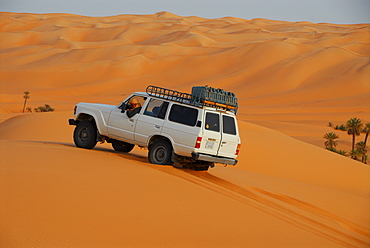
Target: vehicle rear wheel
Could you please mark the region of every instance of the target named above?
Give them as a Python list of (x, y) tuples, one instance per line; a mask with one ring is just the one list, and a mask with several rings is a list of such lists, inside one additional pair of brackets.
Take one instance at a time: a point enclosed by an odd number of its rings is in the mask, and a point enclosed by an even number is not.
[(172, 165), (171, 156), (172, 158), (172, 147), (170, 143), (168, 141), (164, 140), (159, 140), (149, 147), (148, 159), (150, 163), (154, 164), (167, 165)]
[(125, 142), (121, 141), (114, 141), (116, 142), (112, 142), (112, 146), (115, 151), (118, 151), (127, 153), (131, 151), (133, 150), (131, 149), (133, 149), (135, 145)]
[(90, 149), (94, 148), (97, 142), (97, 129), (95, 125), (92, 122), (88, 121), (83, 121), (78, 123), (74, 131), (74, 135), (73, 136), (75, 145), (80, 148)]

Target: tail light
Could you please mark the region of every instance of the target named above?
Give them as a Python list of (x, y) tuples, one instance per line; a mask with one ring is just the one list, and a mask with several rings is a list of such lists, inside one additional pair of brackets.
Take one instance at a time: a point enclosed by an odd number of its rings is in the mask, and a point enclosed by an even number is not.
[(74, 116), (76, 114), (77, 108), (77, 104), (74, 108)]
[(241, 146), (241, 144), (238, 144), (235, 155), (239, 155), (240, 150)]
[(202, 139), (202, 137), (197, 137), (196, 141), (195, 148), (200, 148)]

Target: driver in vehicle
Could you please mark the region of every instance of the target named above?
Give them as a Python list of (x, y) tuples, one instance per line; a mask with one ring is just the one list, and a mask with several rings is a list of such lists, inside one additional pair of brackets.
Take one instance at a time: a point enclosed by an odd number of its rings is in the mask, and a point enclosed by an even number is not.
[(136, 98), (132, 98), (131, 100), (130, 98), (128, 109), (126, 112), (126, 113), (129, 118), (131, 118), (135, 115), (140, 112), (141, 108), (142, 108), (140, 103)]

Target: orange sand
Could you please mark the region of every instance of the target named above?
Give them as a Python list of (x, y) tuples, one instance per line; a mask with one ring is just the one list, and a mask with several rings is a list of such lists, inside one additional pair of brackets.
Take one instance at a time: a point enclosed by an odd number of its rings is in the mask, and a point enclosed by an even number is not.
[[(153, 15), (125, 15), (96, 18), (66, 14), (36, 14), (0, 13), (0, 208), (0, 247), (370, 247), (370, 167), (323, 149), (323, 135), (332, 130), (327, 123), (341, 124), (353, 117), (361, 118), (365, 123), (370, 121), (369, 24), (340, 25), (299, 22), (295, 23), (260, 19), (247, 20), (229, 17), (217, 19), (182, 17), (166, 12)], [(73, 126), (68, 126), (67, 119), (72, 117), (73, 106), (81, 101), (117, 104), (133, 91), (143, 91), (149, 83), (188, 92), (193, 85), (208, 85), (236, 92), (240, 103), (238, 116), (243, 143), (238, 165), (234, 167), (218, 165), (207, 172), (181, 170), (168, 166), (158, 166), (147, 163), (146, 150), (136, 149), (130, 154), (115, 153), (108, 144), (99, 145), (93, 150), (76, 149), (72, 140)], [(57, 110), (53, 113), (21, 114), (24, 90), (31, 93), (27, 106), (32, 108), (49, 104)], [(351, 138), (344, 132), (335, 131), (340, 135), (338, 149), (350, 150)]]

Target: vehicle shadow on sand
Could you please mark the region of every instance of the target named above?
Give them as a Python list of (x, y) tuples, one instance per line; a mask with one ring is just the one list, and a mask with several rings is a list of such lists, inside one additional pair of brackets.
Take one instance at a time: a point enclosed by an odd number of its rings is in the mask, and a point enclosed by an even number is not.
[(136, 153), (136, 151), (133, 151), (129, 153), (119, 152), (107, 147), (100, 147), (98, 146), (90, 150), (91, 149), (86, 149), (75, 147), (77, 146), (73, 143), (65, 142), (42, 141), (30, 141), (33, 142), (43, 144), (53, 145), (57, 145), (67, 147), (74, 148), (78, 150), (90, 151), (97, 152), (103, 152), (107, 154), (117, 155), (118, 156), (126, 159), (140, 162), (145, 163), (147, 163), (147, 156), (144, 156)]

